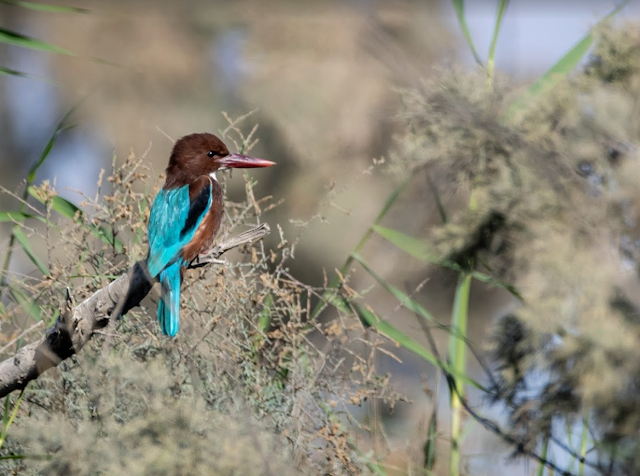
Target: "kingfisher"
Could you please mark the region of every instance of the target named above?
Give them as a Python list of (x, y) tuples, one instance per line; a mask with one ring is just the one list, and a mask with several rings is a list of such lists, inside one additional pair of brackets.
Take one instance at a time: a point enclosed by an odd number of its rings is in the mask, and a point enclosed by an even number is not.
[(248, 168), (273, 166), (274, 162), (236, 153), (230, 153), (223, 141), (211, 133), (195, 133), (180, 138), (173, 147), (166, 172), (166, 181), (154, 200), (151, 208), (148, 231), (149, 251), (146, 260), (149, 275), (161, 283), (161, 294), (157, 315), (163, 334), (173, 337), (177, 334), (179, 326), (180, 289), (186, 268), (201, 254), (212, 248), (214, 238), (220, 227), (223, 214), (223, 192), (217, 178), (217, 173), (230, 168)]

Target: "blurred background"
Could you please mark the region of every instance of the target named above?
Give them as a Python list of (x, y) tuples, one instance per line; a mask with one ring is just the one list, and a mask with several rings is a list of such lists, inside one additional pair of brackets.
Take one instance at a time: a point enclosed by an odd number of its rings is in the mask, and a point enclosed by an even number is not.
[[(416, 86), (439, 66), (476, 67), (461, 33), (451, 2), (434, 0), (256, 1), (91, 0), (58, 4), (79, 7), (87, 11), (56, 13), (36, 11), (0, 3), (0, 28), (36, 38), (66, 50), (66, 54), (52, 54), (0, 43), (0, 65), (30, 76), (0, 75), (0, 185), (16, 191), (64, 113), (83, 100), (74, 117), (78, 127), (62, 135), (35, 182), (50, 179), (65, 198), (79, 202), (78, 190), (93, 196), (100, 169), (110, 167), (114, 155), (122, 160), (131, 152), (146, 156), (154, 180), (164, 171), (173, 140), (192, 132), (217, 132), (227, 126), (221, 110), (234, 117), (258, 109), (245, 124), (259, 123), (259, 142), (251, 154), (276, 161), (278, 166), (253, 174), (259, 182), (256, 196), (271, 195), (284, 204), (262, 216), (270, 225), (281, 224), (287, 237), (300, 238), (292, 271), (303, 282), (322, 285), (323, 269), (331, 276), (372, 222), (398, 180), (382, 164), (369, 171), (374, 159), (386, 158), (393, 146), (402, 104), (397, 89)], [(562, 2), (513, 0), (507, 9), (496, 55), (496, 69), (522, 85), (540, 75), (582, 37), (614, 4), (603, 1)], [(413, 355), (399, 352), (404, 363), (380, 361), (381, 371), (390, 370), (399, 389), (414, 402), (397, 406), (388, 428), (389, 453), (401, 466), (407, 441), (415, 438), (428, 411), (421, 377), (431, 378), (429, 386), (435, 389), (434, 372)], [(530, 474), (527, 464), (506, 462), (504, 445), (478, 427), (472, 428), (479, 438), (467, 438), (464, 448), (474, 474)], [(390, 220), (413, 236), (421, 236), (438, 214), (427, 188), (416, 186)], [(473, 292), (469, 338), (481, 344), (489, 322), (513, 304), (504, 292), (477, 287)], [(422, 266), (382, 242), (367, 251), (378, 272), (415, 283), (423, 279)], [(482, 58), (488, 50), (498, 2), (485, 0), (466, 3), (468, 25)], [(448, 321), (455, 280), (445, 277), (428, 283), (419, 298), (443, 322)], [(638, 19), (640, 5), (634, 0), (619, 14), (618, 21)], [(229, 198), (243, 199), (243, 181), (237, 176), (229, 181)], [(418, 327), (410, 316), (394, 313), (400, 327), (410, 332)], [(374, 294), (371, 301), (391, 313), (396, 304)], [(10, 270), (27, 273), (33, 265), (16, 257)], [(356, 274), (352, 286), (365, 289), (372, 281)], [(0, 210), (8, 210), (16, 203), (1, 194)], [(11, 225), (0, 224), (0, 240), (7, 241)], [(500, 408), (494, 408), (494, 417), (500, 418)]]

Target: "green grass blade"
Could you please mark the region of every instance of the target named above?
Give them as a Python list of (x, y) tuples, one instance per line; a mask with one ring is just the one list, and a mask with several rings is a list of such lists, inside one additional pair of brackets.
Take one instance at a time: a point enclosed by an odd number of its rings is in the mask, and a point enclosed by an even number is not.
[(397, 343), (404, 348), (412, 352), (438, 368), (445, 366), (445, 370), (453, 375), (458, 379), (483, 391), (488, 391), (480, 383), (463, 373), (461, 374), (452, 368), (446, 368), (446, 364), (440, 360), (431, 352), (414, 339), (408, 336), (386, 320), (381, 319), (373, 312), (363, 306), (356, 303), (352, 303), (353, 308), (364, 325), (375, 328), (381, 333)]
[[(381, 225), (373, 225), (373, 230), (382, 237), (393, 244), (398, 248), (410, 255), (424, 262), (450, 268), (459, 272), (465, 272), (460, 266), (450, 261), (437, 258), (434, 254), (430, 252), (427, 243), (421, 240), (412, 237), (400, 231), (380, 226)], [(489, 276), (478, 272), (478, 276), (489, 282), (494, 279)]]
[[(59, 196), (55, 196), (51, 199), (52, 209), (61, 215), (71, 220), (82, 220), (85, 214), (73, 203)], [(124, 248), (123, 243), (118, 239), (114, 237), (112, 231), (103, 226), (93, 225), (84, 225), (91, 230), (92, 234), (106, 244), (114, 246), (117, 252), (122, 252)], [(34, 187), (29, 187), (28, 193), (41, 203), (46, 203), (38, 194)]]
[(58, 127), (54, 133), (49, 140), (38, 159), (32, 166), (29, 171), (27, 178), (29, 184), (32, 184), (35, 179), (36, 172), (42, 165), (45, 161), (49, 155), (52, 149), (59, 134), (67, 130), (71, 129), (75, 127), (75, 125), (64, 125), (63, 127), (61, 123), (58, 126)]
[(3, 429), (7, 424), (9, 420), (10, 414), (10, 398), (6, 398), (4, 405), (3, 416), (3, 425), (2, 423)]
[(21, 222), (27, 219), (33, 218), (36, 216), (31, 214), (20, 212), (0, 212), (0, 222)]
[(435, 324), (437, 328), (446, 332), (463, 341), (466, 345), (468, 340), (453, 327), (448, 327), (439, 323), (423, 306), (399, 289), (389, 283), (376, 273), (360, 255), (354, 253), (353, 257), (367, 272), (371, 276), (386, 290), (393, 295), (399, 301), (402, 306), (430, 322)]
[(58, 83), (52, 80), (44, 78), (34, 75), (26, 73), (2, 66), (0, 64), (0, 75), (9, 76), (13, 76), (17, 77), (33, 79), (45, 82), (54, 86), (59, 87)]
[[(72, 220), (76, 218), (76, 213), (79, 213), (78, 217), (82, 217), (83, 213), (76, 205), (69, 201), (59, 196), (54, 196), (51, 200), (52, 209), (64, 217)], [(38, 194), (34, 187), (29, 187), (28, 194), (30, 195), (40, 202), (44, 204), (45, 202)]]
[(50, 137), (46, 145), (42, 151), (38, 159), (31, 167), (28, 173), (27, 180), (27, 187), (29, 187), (34, 181), (37, 172), (49, 155), (57, 139), (62, 132), (76, 127), (75, 124), (68, 124), (66, 123), (68, 119), (82, 103), (83, 101), (80, 102), (67, 111), (58, 123), (53, 133)]
[[(450, 261), (436, 258), (429, 252), (427, 244), (420, 240), (405, 234), (399, 231), (383, 227), (378, 225), (373, 225), (373, 230), (382, 237), (410, 255), (422, 261), (444, 267), (452, 269), (459, 272), (466, 272), (460, 266)], [(522, 301), (523, 299), (515, 287), (507, 283), (498, 280), (487, 274), (478, 271), (474, 271), (470, 273), (473, 278), (484, 283), (503, 288), (510, 292), (513, 296)]]
[[(572, 423), (569, 418), (565, 418), (565, 426), (566, 438), (567, 444), (569, 448), (574, 448), (573, 442), (573, 438)], [(576, 459), (577, 458), (573, 457), (567, 469), (572, 472), (573, 470)]]
[(49, 320), (46, 325), (46, 328), (48, 328), (54, 325), (54, 324), (58, 318), (60, 313), (60, 309), (56, 309)]
[(116, 252), (120, 253), (123, 252), (124, 248), (122, 241), (115, 237), (112, 231), (106, 227), (102, 226), (92, 225), (87, 225), (93, 235), (99, 239), (104, 243), (114, 248)]
[(0, 460), (20, 460), (24, 459), (45, 460), (52, 460), (54, 456), (50, 455), (39, 455), (23, 454), (19, 454), (21, 455), (15, 454), (17, 455), (12, 455), (0, 456)]
[(398, 343), (401, 346), (413, 352), (435, 366), (440, 367), (440, 362), (434, 354), (421, 345), (416, 341), (403, 333), (390, 323), (388, 321), (380, 319), (377, 315), (363, 306), (355, 303), (352, 303), (355, 310), (358, 316), (367, 326), (375, 328), (384, 335)]
[[(56, 127), (56, 128), (36, 162), (31, 167), (28, 173), (21, 200), (26, 201), (28, 194), (33, 191), (31, 186), (35, 178), (37, 171), (47, 158), (55, 143), (56, 139), (60, 133), (72, 127), (65, 124), (66, 120), (75, 109), (79, 106), (80, 102), (66, 113)], [(0, 280), (0, 286), (4, 286), (6, 282), (7, 273), (11, 258), (14, 243), (17, 237), (12, 233), (7, 251), (2, 268)], [(0, 30), (0, 42), (2, 42), (2, 30)], [(24, 202), (20, 207), (20, 213), (24, 208)], [(29, 252), (28, 247), (24, 250)], [(35, 256), (31, 254), (32, 260)]]
[(416, 301), (411, 298), (405, 293), (389, 283), (376, 273), (375, 272), (364, 259), (363, 257), (356, 253), (352, 254), (355, 261), (357, 261), (365, 270), (370, 275), (386, 290), (394, 296), (402, 305), (402, 306), (419, 315), (430, 322), (436, 322), (435, 318), (421, 305)]
[(399, 231), (377, 225), (372, 227), (375, 232), (400, 249), (419, 260), (431, 263), (435, 261), (434, 257), (429, 251), (426, 243), (418, 239), (414, 238)]
[[(20, 394), (14, 406), (14, 408), (8, 420), (5, 419), (3, 427), (2, 432), (0, 435), (0, 448), (1, 448), (6, 438), (9, 428), (14, 420), (23, 398), (25, 391), (24, 389)], [(8, 407), (8, 402), (5, 406), (5, 417), (6, 419), (6, 410)], [(9, 397), (7, 397), (7, 402), (9, 401)]]
[(29, 74), (15, 70), (1, 66), (0, 67), (0, 74), (3, 75), (7, 75), (21, 77), (27, 78), (31, 77)]
[[(402, 181), (392, 192), (388, 197), (373, 223), (372, 227), (378, 224), (386, 215), (392, 206), (397, 200), (405, 189), (413, 177), (413, 175), (407, 175)], [(370, 228), (357, 245), (354, 251), (359, 252), (369, 237), (373, 234), (373, 230)]]
[(478, 65), (483, 66), (482, 60), (480, 58), (475, 47), (469, 30), (464, 11), (464, 0), (452, 0), (453, 7), (456, 13), (461, 30), (471, 50), (473, 56)]
[(435, 203), (438, 210), (438, 212), (443, 223), (447, 223), (448, 219), (445, 207), (441, 196), (437, 186), (433, 181), (429, 175), (428, 178), (428, 186), (432, 189), (434, 196)]
[(435, 466), (436, 458), (437, 423), (437, 405), (434, 405), (428, 424), (428, 437), (424, 447), (424, 468), (428, 471), (433, 471)]
[(0, 43), (3, 43), (14, 46), (22, 47), (34, 50), (71, 56), (78, 56), (73, 51), (56, 46), (37, 39), (20, 34), (6, 29), (0, 28)]
[[(460, 448), (463, 438), (461, 433), (462, 425), (462, 413), (463, 409), (462, 400), (465, 392), (464, 381), (457, 376), (466, 374), (466, 342), (452, 334), (449, 339), (449, 356), (451, 372), (454, 387), (451, 391), (451, 416), (451, 442), (450, 465), (450, 475), (455, 476), (460, 475)], [(461, 274), (455, 294), (452, 321), (452, 328), (456, 329), (461, 335), (466, 336), (468, 317), (468, 306), (472, 274)]]
[(31, 318), (36, 322), (38, 322), (42, 320), (40, 307), (35, 300), (32, 299), (27, 295), (19, 288), (9, 283), (9, 290), (11, 295), (14, 299)]
[(465, 421), (464, 427), (461, 434), (460, 441), (464, 441), (469, 435), (477, 424), (476, 420), (472, 418), (469, 419)]
[(477, 271), (472, 271), (471, 276), (478, 281), (494, 286), (502, 288), (506, 290), (521, 302), (524, 302), (524, 299), (515, 286), (496, 279), (491, 276), (481, 272)]
[(36, 11), (55, 13), (83, 13), (81, 14), (91, 13), (91, 11), (83, 8), (54, 5), (39, 3), (17, 0), (0, 0), (0, 3), (24, 8)]
[(495, 52), (497, 44), (497, 41), (504, 13), (508, 5), (509, 0), (500, 0), (498, 8), (497, 16), (495, 24), (490, 48), (487, 63), (487, 74), (490, 81), (493, 79), (493, 74), (495, 66)]
[(270, 292), (265, 299), (264, 306), (258, 317), (258, 327), (260, 331), (264, 332), (269, 329), (271, 322), (271, 309), (274, 303), (273, 296)]
[[(462, 336), (466, 336), (469, 298), (471, 282), (471, 274), (461, 276), (456, 291), (452, 319), (452, 327), (458, 330)], [(454, 335), (452, 335), (449, 342), (449, 355), (453, 368), (459, 372), (464, 373), (466, 366), (466, 343)], [(457, 390), (462, 393), (461, 388)]]
[[(542, 459), (547, 460), (548, 453), (549, 437), (546, 437), (544, 440), (541, 456)], [(544, 463), (540, 462), (538, 466), (538, 469), (536, 475), (539, 476), (544, 476), (544, 472), (546, 467)]]
[[(517, 111), (525, 109), (528, 102), (535, 97), (540, 95), (550, 90), (572, 72), (589, 50), (593, 43), (594, 37), (591, 32), (584, 37), (544, 74), (526, 89), (525, 92), (512, 103), (507, 112), (507, 117), (512, 117)], [(611, 18), (621, 10), (630, 0), (625, 0), (619, 4), (596, 25), (596, 26)]]
[(509, 108), (509, 114), (524, 108), (528, 101), (535, 97), (548, 91), (565, 78), (576, 66), (588, 51), (593, 42), (592, 34), (588, 34), (554, 65), (544, 74), (530, 86), (527, 89)]
[(36, 256), (32, 249), (27, 236), (24, 232), (18, 225), (13, 228), (13, 234), (18, 242), (22, 247), (25, 252), (30, 259), (40, 270), (44, 275), (49, 275), (50, 273), (47, 266)]
[[(59, 196), (56, 196), (51, 199), (52, 205), (52, 209), (66, 218), (73, 220), (76, 216), (76, 213), (79, 213), (78, 217), (82, 217), (83, 213), (76, 205), (69, 201)], [(34, 196), (34, 193), (29, 192)]]
[(580, 448), (580, 452), (581, 460), (579, 464), (579, 470), (578, 472), (579, 476), (584, 476), (584, 472), (585, 466), (584, 462), (586, 457), (587, 449), (587, 445), (589, 433), (589, 416), (587, 415), (583, 420), (583, 424), (581, 436)]
[[(372, 225), (365, 233), (351, 253), (358, 253), (373, 234), (374, 228), (384, 217), (391, 207), (397, 200), (405, 189), (413, 177), (413, 175), (409, 173), (393, 191), (387, 199)], [(340, 278), (337, 274), (331, 282), (328, 289), (320, 302), (316, 305), (311, 314), (310, 319), (314, 319), (323, 308), (325, 302), (332, 299), (331, 295), (336, 293), (333, 292), (340, 284)], [(347, 271), (353, 260), (350, 254), (340, 269), (340, 274), (344, 275)]]
[[(431, 352), (415, 340), (405, 334), (390, 323), (385, 320), (381, 320), (376, 314), (363, 306), (352, 302), (351, 305), (361, 321), (367, 327), (374, 327), (380, 332), (396, 342), (401, 346), (421, 357), (435, 366), (439, 368), (446, 367), (446, 363), (441, 361)], [(434, 320), (432, 316), (421, 306), (400, 291), (396, 290), (401, 302), (407, 301), (406, 307), (411, 310), (420, 314), (427, 319)], [(335, 292), (322, 297), (330, 298), (327, 302), (343, 312), (350, 313), (351, 309), (349, 303)], [(446, 371), (457, 376), (460, 380), (486, 392), (486, 388), (478, 382), (465, 374), (459, 374), (455, 369), (445, 368)], [(354, 254), (354, 259), (360, 258), (361, 265), (364, 262), (358, 254)], [(462, 345), (467, 344), (462, 338)], [(413, 305), (409, 302), (413, 301)]]

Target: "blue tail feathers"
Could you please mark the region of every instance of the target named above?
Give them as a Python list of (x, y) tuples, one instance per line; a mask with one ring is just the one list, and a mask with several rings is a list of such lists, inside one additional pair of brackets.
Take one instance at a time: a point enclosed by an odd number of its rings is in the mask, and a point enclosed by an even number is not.
[(181, 260), (178, 260), (161, 271), (159, 275), (159, 280), (161, 284), (161, 296), (158, 308), (158, 319), (162, 330), (164, 334), (172, 337), (177, 334), (179, 327), (180, 285), (181, 287)]

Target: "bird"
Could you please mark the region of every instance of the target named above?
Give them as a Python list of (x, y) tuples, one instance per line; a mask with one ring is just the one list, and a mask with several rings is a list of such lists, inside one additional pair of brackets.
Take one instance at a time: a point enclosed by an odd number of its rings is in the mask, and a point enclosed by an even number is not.
[(179, 325), (180, 289), (186, 268), (201, 254), (209, 250), (220, 227), (224, 209), (222, 189), (218, 181), (217, 173), (232, 168), (271, 167), (274, 162), (237, 153), (230, 153), (223, 141), (214, 135), (206, 132), (186, 135), (175, 142), (166, 171), (166, 181), (156, 196), (151, 207), (148, 230), (149, 249), (146, 262), (149, 275), (160, 282), (161, 286), (157, 315), (162, 332), (172, 338), (178, 333)]

